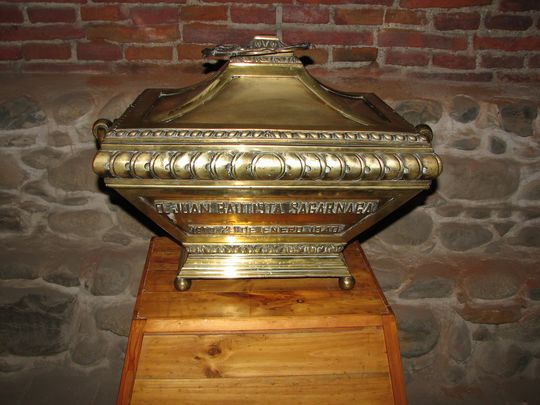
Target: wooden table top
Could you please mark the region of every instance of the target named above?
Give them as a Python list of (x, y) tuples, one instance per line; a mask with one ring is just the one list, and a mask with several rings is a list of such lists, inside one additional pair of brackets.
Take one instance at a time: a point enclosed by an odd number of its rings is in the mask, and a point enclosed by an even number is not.
[(223, 280), (194, 280), (190, 290), (183, 292), (176, 291), (173, 284), (178, 268), (178, 264), (183, 250), (177, 243), (166, 237), (157, 237), (152, 239), (135, 310), (135, 319), (147, 319), (147, 332), (172, 331), (178, 328), (204, 330), (207, 323), (214, 330), (222, 322), (221, 330), (241, 330), (248, 321), (251, 328), (259, 329), (255, 324), (260, 324), (260, 329), (286, 328), (289, 321), (305, 327), (353, 327), (359, 325), (380, 324), (380, 317), (392, 313), (375, 279), (359, 243), (353, 243), (346, 248), (344, 255), (349, 269), (357, 281), (354, 289), (347, 291), (341, 290), (336, 279), (305, 278), (301, 279), (245, 279)]

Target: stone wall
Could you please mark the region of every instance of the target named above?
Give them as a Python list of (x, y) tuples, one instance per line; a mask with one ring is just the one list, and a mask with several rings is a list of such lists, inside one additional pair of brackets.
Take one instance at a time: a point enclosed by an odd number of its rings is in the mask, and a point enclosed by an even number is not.
[[(321, 78), (330, 85), (351, 91), (374, 91), (412, 123), (427, 122), (435, 131), (434, 145), (444, 162), (445, 170), (435, 187), (361, 237), (377, 276), (397, 314), (410, 404), (488, 403), (493, 404), (535, 402), (534, 392), (540, 379), (540, 131), (538, 89), (527, 86), (467, 85), (432, 82), (358, 80), (339, 73)], [(149, 239), (158, 230), (98, 181), (90, 166), (96, 147), (90, 129), (95, 118), (116, 118), (142, 89), (153, 86), (180, 87), (203, 78), (192, 69), (161, 77), (56, 75), (5, 75), (0, 78), (0, 264), (0, 385), (4, 403), (20, 404), (60, 403), (101, 404), (114, 403), (127, 339), (130, 318)]]

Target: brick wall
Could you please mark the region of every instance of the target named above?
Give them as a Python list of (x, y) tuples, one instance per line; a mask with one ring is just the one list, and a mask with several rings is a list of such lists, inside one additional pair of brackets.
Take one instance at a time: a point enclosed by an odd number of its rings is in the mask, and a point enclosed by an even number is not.
[(4, 71), (31, 71), (129, 71), (136, 68), (178, 64), (188, 66), (200, 61), (200, 50), (210, 43), (246, 43), (256, 34), (278, 34), (288, 43), (308, 41), (318, 46), (307, 54), (324, 70), (357, 69), (359, 74), (374, 75), (407, 75), (420, 78), (486, 82), (493, 81), (540, 81), (540, 0), (324, 0), (320, 2), (312, 0), (259, 0), (254, 2), (153, 0), (109, 2), (105, 0), (70, 0), (36, 1), (0, 0), (0, 69)]

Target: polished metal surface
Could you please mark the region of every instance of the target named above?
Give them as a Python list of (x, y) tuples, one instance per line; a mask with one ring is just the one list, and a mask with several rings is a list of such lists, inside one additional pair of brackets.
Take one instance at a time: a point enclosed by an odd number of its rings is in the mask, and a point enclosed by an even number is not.
[(231, 59), (214, 78), (187, 89), (146, 89), (120, 118), (112, 122), (101, 119), (93, 127), (101, 148), (94, 160), (94, 170), (111, 186), (186, 247), (186, 258), (176, 281), (179, 290), (189, 289), (191, 279), (210, 278), (297, 277), (339, 277), (342, 289), (354, 288), (341, 253), (349, 241), (430, 185), (442, 170), (441, 162), (431, 147), (432, 132), (426, 125), (412, 126), (372, 93), (342, 93), (322, 85), (309, 75), (290, 48), (274, 37), (256, 37), (249, 47), (227, 46), (206, 53), (216, 56), (225, 55)]

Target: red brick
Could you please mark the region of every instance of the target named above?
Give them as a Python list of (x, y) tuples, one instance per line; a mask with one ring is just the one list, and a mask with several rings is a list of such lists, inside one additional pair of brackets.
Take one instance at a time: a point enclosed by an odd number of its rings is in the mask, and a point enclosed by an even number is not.
[(0, 60), (6, 61), (7, 60), (16, 60), (21, 59), (22, 55), (21, 50), (19, 47), (15, 46), (0, 46)]
[(434, 16), (434, 25), (436, 29), (441, 30), (474, 30), (478, 29), (480, 22), (480, 13), (445, 13), (443, 14), (438, 14)]
[(400, 0), (400, 6), (406, 8), (458, 8), (465, 7), (484, 6), (492, 4), (493, 0)]
[(530, 57), (528, 63), (528, 67), (533, 68), (540, 68), (540, 55), (535, 55)]
[(183, 25), (183, 40), (188, 43), (210, 43), (214, 44), (233, 43), (245, 45), (249, 43), (254, 36), (259, 35), (275, 35), (275, 30), (270, 30), (267, 32), (261, 32), (261, 29), (238, 29), (225, 25), (219, 25), (200, 23), (192, 23)]
[(116, 21), (125, 19), (124, 15), (120, 7), (111, 5), (107, 6), (89, 7), (85, 6), (81, 7), (81, 17), (83, 21)]
[(276, 20), (276, 12), (274, 7), (270, 8), (262, 7), (231, 7), (230, 13), (232, 22), (239, 23), (248, 23), (255, 24), (259, 23), (268, 24), (275, 24)]
[(222, 21), (227, 20), (227, 6), (182, 6), (180, 13), (180, 19), (183, 21)]
[(465, 38), (461, 37), (451, 37), (424, 33), (419, 31), (395, 30), (388, 29), (379, 32), (379, 46), (388, 47), (393, 47), (397, 46), (408, 47), (427, 48), (442, 49), (461, 50), (466, 49), (467, 45)]
[(29, 27), (17, 26), (4, 26), (0, 27), (0, 37), (4, 41), (14, 41), (37, 40), (69, 39), (76, 39), (84, 37), (85, 31), (68, 24), (56, 24), (54, 25), (41, 26), (37, 27), (33, 26)]
[(64, 22), (68, 23), (76, 21), (75, 9), (71, 8), (62, 7), (48, 8), (40, 7), (38, 8), (28, 8), (27, 13), (29, 18), (32, 23), (36, 23), (40, 22), (45, 23)]
[(328, 59), (328, 51), (324, 49), (318, 48), (311, 49), (301, 50), (296, 50), (294, 53), (296, 57), (301, 58), (307, 58), (315, 64), (320, 65), (327, 63)]
[(378, 49), (373, 47), (352, 47), (348, 48), (333, 48), (333, 60), (337, 62), (355, 62), (376, 61), (378, 53)]
[(19, 23), (24, 21), (23, 16), (21, 10), (17, 6), (3, 5), (0, 8), (0, 23)]
[(47, 72), (52, 73), (67, 72), (88, 73), (103, 72), (107, 67), (102, 63), (70, 63), (48, 62), (28, 62), (23, 65), (23, 72)]
[(383, 23), (384, 9), (350, 9), (338, 8), (335, 12), (335, 20), (336, 24), (341, 25), (379, 25)]
[(85, 3), (88, 1), (86, 0), (34, 0), (30, 1), (24, 0), (5, 0), (6, 2), (23, 3), (51, 3), (55, 4), (60, 3), (66, 3), (64, 4), (71, 3), (78, 4)]
[(385, 16), (385, 23), (393, 23), (409, 25), (424, 25), (427, 21), (425, 12), (421, 11), (416, 11), (400, 9), (387, 9)]
[(238, 1), (224, 0), (205, 0), (205, 2), (218, 3), (234, 3), (239, 4), (237, 3), (256, 4), (272, 4), (276, 3), (285, 4), (289, 4), (293, 2), (293, 0), (278, 0), (280, 1), (274, 0), (253, 0), (249, 2)]
[(142, 42), (167, 42), (175, 40), (179, 38), (178, 26), (176, 24), (172, 25), (162, 25), (150, 27), (125, 26), (114, 24), (108, 25), (107, 24), (89, 26), (86, 30), (87, 38), (91, 40), (104, 40), (121, 43)]
[(512, 30), (516, 31), (520, 31), (525, 30), (531, 26), (533, 22), (531, 16), (506, 15), (502, 14), (500, 15), (490, 16), (486, 16), (485, 23), (486, 28), (491, 29)]
[(481, 67), (486, 68), (522, 68), (524, 64), (524, 57), (512, 55), (506, 56), (487, 54), (483, 54), (481, 60)]
[(349, 4), (353, 3), (356, 5), (378, 5), (391, 6), (394, 2), (394, 0), (354, 0), (356, 1), (350, 0), (297, 0), (297, 3), (316, 4)]
[(329, 10), (325, 8), (304, 6), (283, 6), (282, 17), (283, 22), (288, 23), (295, 23), (318, 24), (324, 24), (329, 22)]
[(409, 75), (416, 78), (438, 81), (443, 80), (466, 82), (489, 82), (493, 80), (493, 73), (489, 72), (479, 73), (468, 72), (458, 73), (444, 73), (422, 72), (414, 72)]
[(177, 8), (173, 7), (146, 7), (142, 8), (134, 8), (130, 10), (130, 14), (131, 18), (135, 24), (139, 26), (158, 25), (176, 23), (179, 19), (178, 15), (179, 13)]
[(429, 58), (428, 54), (422, 52), (414, 51), (401, 51), (397, 50), (389, 49), (386, 54), (386, 64), (392, 65), (409, 66), (425, 66), (429, 63)]
[(32, 43), (26, 43), (28, 44), (23, 44), (22, 51), (25, 60), (44, 59), (65, 60), (71, 58), (71, 48), (69, 44), (54, 44)]
[(540, 37), (532, 37), (475, 37), (474, 42), (474, 47), (477, 49), (496, 49), (508, 51), (531, 51), (540, 50)]
[(540, 82), (540, 74), (536, 73), (513, 73), (497, 72), (497, 79), (504, 82), (530, 83), (534, 82), (535, 83)]
[(168, 47), (128, 47), (125, 54), (127, 60), (171, 60), (172, 56), (172, 47)]
[(202, 50), (209, 47), (208, 45), (186, 44), (182, 44), (177, 47), (178, 57), (179, 60), (199, 60), (204, 59), (202, 54)]
[(327, 31), (289, 30), (284, 30), (283, 34), (285, 43), (295, 43), (308, 42), (317, 45), (373, 45), (373, 35), (371, 31), (355, 32), (347, 32), (331, 30)]
[(453, 54), (435, 54), (432, 61), (433, 65), (439, 67), (450, 69), (455, 69), (468, 70), (476, 68), (476, 60), (474, 56), (459, 55)]
[(523, 11), (536, 10), (540, 10), (540, 2), (537, 0), (502, 0), (500, 4), (500, 10), (505, 11)]
[[(150, 4), (155, 3), (165, 3), (182, 4), (186, 2), (186, 0), (119, 0), (119, 1), (115, 3), (146, 3)], [(109, 0), (93, 0), (94, 3), (111, 3), (111, 1)], [(85, 0), (81, 2), (86, 2), (86, 0)]]
[(77, 56), (79, 60), (90, 60), (111, 61), (118, 60), (122, 58), (122, 53), (120, 47), (117, 45), (104, 42), (92, 42), (90, 43), (79, 43), (77, 46)]

